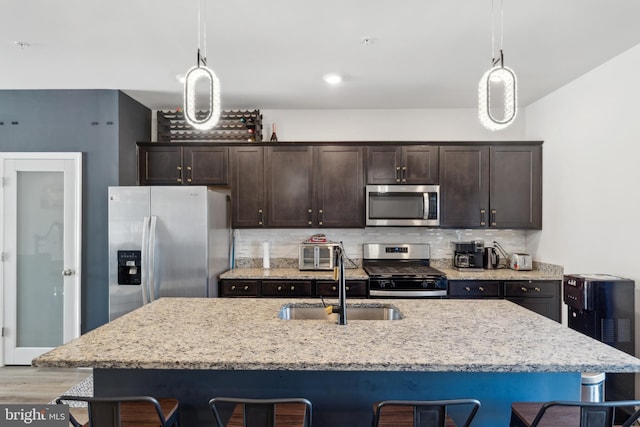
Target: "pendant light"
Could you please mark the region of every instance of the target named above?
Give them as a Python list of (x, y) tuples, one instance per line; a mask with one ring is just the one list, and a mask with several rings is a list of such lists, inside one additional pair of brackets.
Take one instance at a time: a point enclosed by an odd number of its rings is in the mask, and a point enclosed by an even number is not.
[[(206, 48), (206, 9), (205, 12), (205, 18), (204, 31), (202, 31), (201, 18), (201, 4), (203, 0), (198, 0), (198, 36), (197, 65), (188, 70), (185, 76), (184, 89), (184, 112), (185, 120), (194, 128), (200, 130), (209, 130), (216, 126), (220, 117), (220, 82), (214, 71), (207, 67)], [(208, 114), (204, 117), (198, 119), (196, 109), (196, 83), (201, 79), (205, 79), (208, 83)], [(202, 39), (203, 43), (203, 51), (204, 55), (201, 55), (200, 44)]]
[[(509, 126), (515, 119), (517, 112), (517, 81), (515, 73), (509, 68), (504, 66), (504, 56), (502, 47), (504, 30), (503, 19), (503, 0), (501, 0), (500, 35), (500, 43), (499, 58), (495, 57), (495, 41), (493, 11), (493, 0), (492, 1), (492, 68), (485, 73), (479, 82), (478, 91), (479, 118), (482, 124), (488, 129), (494, 131), (503, 129)], [(503, 91), (504, 112), (502, 118), (498, 118), (494, 116), (491, 110), (492, 85), (502, 85)]]

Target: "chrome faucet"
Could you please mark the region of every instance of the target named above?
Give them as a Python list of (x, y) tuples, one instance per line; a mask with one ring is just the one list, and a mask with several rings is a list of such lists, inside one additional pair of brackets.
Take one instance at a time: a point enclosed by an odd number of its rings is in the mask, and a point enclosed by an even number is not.
[(347, 325), (346, 306), (346, 282), (345, 277), (344, 254), (344, 249), (339, 245), (334, 246), (334, 280), (339, 281), (338, 292), (338, 306), (332, 306), (332, 313), (338, 313), (338, 324), (343, 325)]

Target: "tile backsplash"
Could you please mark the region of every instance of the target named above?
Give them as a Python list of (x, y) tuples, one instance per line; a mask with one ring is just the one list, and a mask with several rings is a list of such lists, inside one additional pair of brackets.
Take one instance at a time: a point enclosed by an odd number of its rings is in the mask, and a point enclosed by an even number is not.
[(526, 231), (517, 230), (467, 229), (461, 230), (426, 228), (378, 227), (370, 227), (363, 229), (234, 229), (235, 243), (235, 256), (237, 261), (252, 259), (263, 259), (263, 242), (268, 242), (270, 259), (298, 259), (298, 245), (315, 233), (322, 233), (326, 235), (328, 240), (343, 243), (346, 253), (351, 259), (358, 260), (362, 259), (362, 243), (430, 243), (431, 259), (451, 259), (453, 255), (453, 247), (451, 242), (477, 240), (484, 240), (486, 246), (492, 246), (495, 239), (508, 252), (524, 252)]

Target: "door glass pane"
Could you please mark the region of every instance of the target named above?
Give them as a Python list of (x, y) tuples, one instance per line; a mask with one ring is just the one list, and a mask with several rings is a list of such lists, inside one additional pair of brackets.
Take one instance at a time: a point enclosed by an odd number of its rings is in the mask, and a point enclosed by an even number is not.
[(63, 194), (64, 172), (32, 172), (18, 171), (17, 178), (18, 205), (17, 212), (17, 347), (53, 347), (63, 344), (63, 206)]

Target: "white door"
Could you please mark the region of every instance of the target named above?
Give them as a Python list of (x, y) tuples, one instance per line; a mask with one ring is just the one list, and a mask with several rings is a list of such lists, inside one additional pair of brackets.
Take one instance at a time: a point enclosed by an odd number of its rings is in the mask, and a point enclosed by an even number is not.
[(3, 332), (0, 365), (30, 365), (33, 358), (80, 335), (81, 237), (81, 197), (82, 153), (0, 153), (0, 170), (2, 178), (2, 191), (0, 198), (2, 217), (0, 236), (2, 251), (0, 294), (0, 310)]

